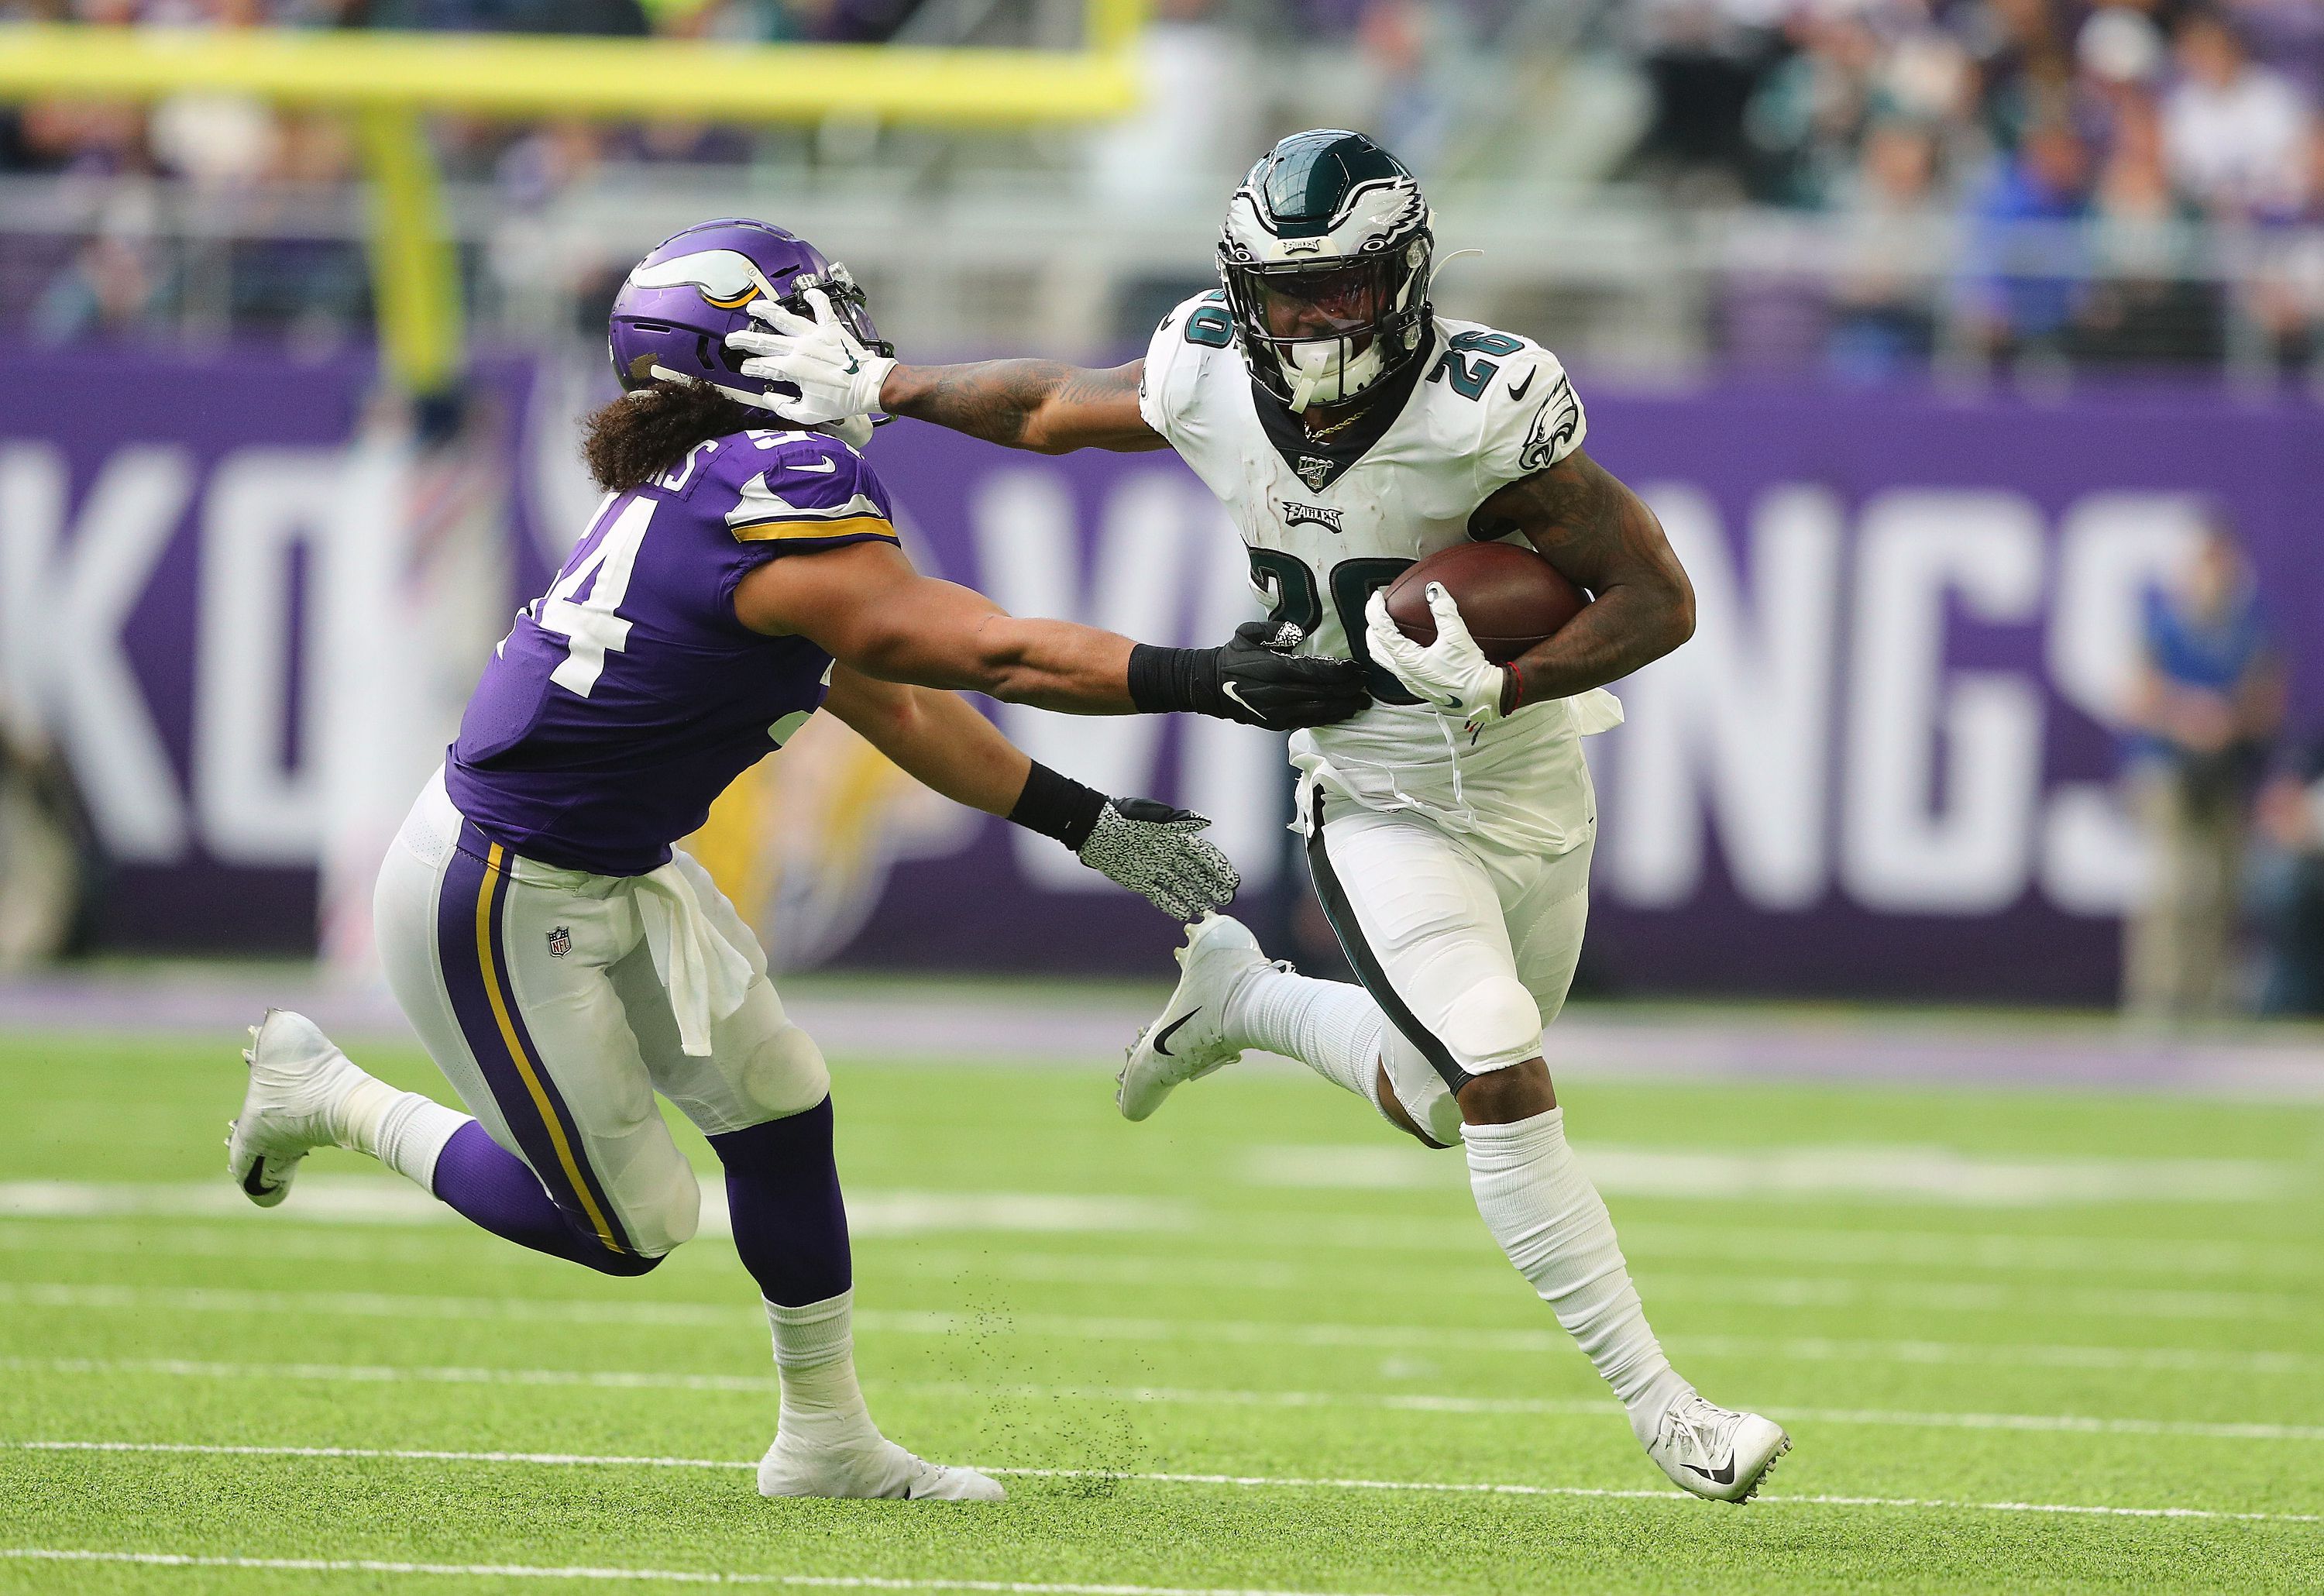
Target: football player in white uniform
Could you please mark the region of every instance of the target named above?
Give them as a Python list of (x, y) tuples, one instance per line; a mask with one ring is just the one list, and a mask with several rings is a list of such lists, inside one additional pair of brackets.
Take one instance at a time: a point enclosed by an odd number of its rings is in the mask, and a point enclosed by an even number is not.
[[(1228, 508), (1248, 549), (1254, 583), (1310, 653), (1365, 662), (1376, 705), (1358, 716), (1290, 740), (1314, 885), (1362, 985), (1313, 981), (1268, 961), (1240, 923), (1213, 915), (1191, 927), (1178, 990), (1130, 1051), (1117, 1101), (1128, 1118), (1145, 1119), (1171, 1090), (1259, 1047), (1299, 1058), (1430, 1147), (1464, 1146), (1479, 1211), (1505, 1251), (1622, 1399), (1639, 1441), (1674, 1482), (1698, 1496), (1744, 1501), (1790, 1442), (1772, 1420), (1713, 1406), (1673, 1370), (1647, 1324), (1603, 1203), (1572, 1156), (1545, 1056), (1544, 1030), (1562, 1007), (1582, 940), (1596, 807), (1578, 739), (1619, 721), (1605, 685), (1681, 645), (1693, 626), (1692, 590), (1651, 511), (1582, 451), (1585, 414), (1558, 359), (1529, 339), (1434, 314), (1431, 213), (1410, 171), (1361, 134), (1322, 129), (1288, 137), (1260, 160), (1231, 198), (1218, 253), (1222, 289), (1186, 300), (1160, 325), (1143, 359), (1104, 372), (1026, 359), (916, 368), (867, 352), (836, 317), (769, 310), (766, 328), (731, 335), (745, 374), (796, 385), (800, 398), (779, 411), (810, 425), (884, 410), (1034, 451), (1176, 449)], [(1504, 668), (1488, 662), (1442, 587), (1430, 586), (1437, 641), (1415, 645), (1388, 621), (1379, 592), (1418, 558), (1471, 540), (1523, 539), (1593, 598), (1572, 623)]]

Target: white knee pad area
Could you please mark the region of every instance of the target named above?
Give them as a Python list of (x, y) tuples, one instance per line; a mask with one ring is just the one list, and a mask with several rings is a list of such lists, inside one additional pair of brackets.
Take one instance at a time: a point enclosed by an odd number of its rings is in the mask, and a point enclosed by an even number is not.
[(786, 1025), (762, 1038), (743, 1064), (737, 1084), (737, 1092), (749, 1107), (760, 1111), (752, 1123), (789, 1117), (814, 1107), (831, 1093), (830, 1076), (819, 1047), (807, 1032), (796, 1025)]
[(641, 1160), (615, 1179), (611, 1195), (619, 1207), (621, 1222), (637, 1253), (650, 1257), (663, 1255), (693, 1238), (699, 1223), (700, 1193), (697, 1179), (681, 1154), (670, 1148)]
[(1529, 1060), (1541, 1053), (1543, 1035), (1539, 1010), (1530, 991), (1513, 976), (1491, 975), (1476, 982), (1448, 1006), (1441, 1036), (1469, 1073), (1479, 1074)]

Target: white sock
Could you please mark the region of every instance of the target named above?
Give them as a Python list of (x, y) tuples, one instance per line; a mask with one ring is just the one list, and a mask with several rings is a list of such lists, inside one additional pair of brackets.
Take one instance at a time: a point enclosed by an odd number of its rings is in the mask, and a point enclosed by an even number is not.
[(1245, 1045), (1298, 1059), (1325, 1078), (1380, 1108), (1378, 1086), (1385, 1019), (1369, 994), (1359, 985), (1317, 980), (1268, 967), (1240, 981), (1230, 995), (1222, 1024), (1229, 1037)]
[(1642, 1444), (1651, 1441), (1665, 1412), (1694, 1389), (1674, 1371), (1647, 1324), (1603, 1201), (1575, 1161), (1565, 1141), (1561, 1108), (1507, 1125), (1465, 1125), (1463, 1134), (1475, 1202), (1488, 1227), (1510, 1260), (1548, 1305), (1622, 1401)]
[(332, 1109), (329, 1124), (338, 1146), (372, 1156), (432, 1194), (434, 1167), (447, 1142), (471, 1118), (419, 1093), (401, 1091), (364, 1073)]
[(781, 1388), (778, 1432), (780, 1439), (815, 1448), (863, 1444), (881, 1440), (862, 1395), (853, 1361), (851, 1289), (814, 1304), (793, 1306), (766, 1302)]

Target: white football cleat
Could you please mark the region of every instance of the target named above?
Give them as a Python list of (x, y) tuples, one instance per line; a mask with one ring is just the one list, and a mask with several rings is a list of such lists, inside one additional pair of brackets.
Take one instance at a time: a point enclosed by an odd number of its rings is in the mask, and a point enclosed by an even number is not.
[(1190, 926), (1186, 944), (1175, 954), (1183, 973), (1165, 1009), (1131, 1046), (1118, 1078), (1117, 1105), (1123, 1116), (1135, 1122), (1149, 1117), (1174, 1088), (1218, 1070), (1239, 1058), (1241, 1049), (1229, 1043), (1222, 1030), (1228, 997), (1245, 976), (1270, 966), (1253, 935), (1235, 918), (1212, 912)]
[(997, 1481), (971, 1468), (932, 1463), (876, 1435), (869, 1445), (815, 1448), (789, 1445), (779, 1434), (759, 1464), (757, 1476), (759, 1494), (770, 1498), (870, 1499), (996, 1502), (1005, 1500), (1006, 1491)]
[(1698, 1396), (1691, 1396), (1675, 1404), (1664, 1417), (1647, 1452), (1674, 1483), (1697, 1497), (1738, 1504), (1748, 1501), (1792, 1442), (1784, 1431), (1771, 1420), (1755, 1414), (1724, 1409)]
[(350, 1091), (369, 1078), (308, 1019), (289, 1010), (269, 1010), (260, 1025), (250, 1029), (254, 1045), (242, 1054), (250, 1074), (241, 1113), (229, 1125), (229, 1175), (252, 1201), (262, 1207), (283, 1202), (300, 1160), (312, 1149), (336, 1145), (331, 1119)]

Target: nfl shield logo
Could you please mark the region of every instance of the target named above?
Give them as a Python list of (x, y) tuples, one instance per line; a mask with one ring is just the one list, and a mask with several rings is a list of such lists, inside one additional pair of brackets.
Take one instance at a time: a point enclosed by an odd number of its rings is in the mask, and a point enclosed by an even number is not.
[(1296, 466), (1297, 473), (1312, 490), (1320, 491), (1333, 473), (1333, 462), (1312, 456), (1302, 456)]
[(569, 927), (558, 926), (548, 934), (548, 949), (551, 956), (560, 958), (566, 957), (572, 948), (572, 940)]

